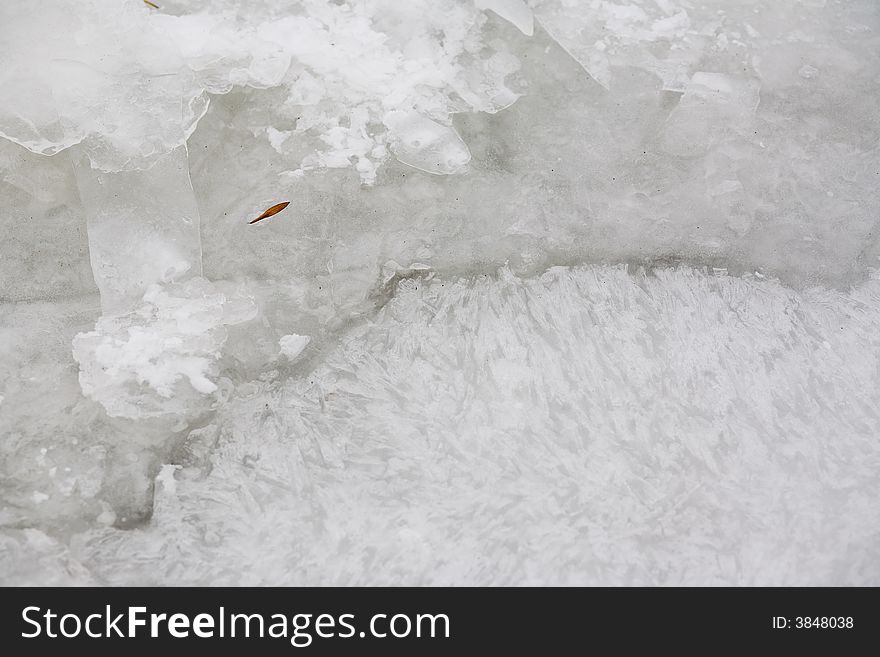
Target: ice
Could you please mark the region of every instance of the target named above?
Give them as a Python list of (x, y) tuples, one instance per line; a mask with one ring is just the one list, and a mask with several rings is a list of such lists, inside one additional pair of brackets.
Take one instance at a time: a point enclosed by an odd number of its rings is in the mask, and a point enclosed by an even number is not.
[(385, 116), (384, 122), (394, 132), (395, 137), (391, 147), (392, 151), (400, 162), (429, 173), (440, 174), (454, 174), (463, 172), (471, 157), (467, 147), (452, 127), (442, 125), (415, 112), (404, 112), (394, 111)]
[[(879, 5), (870, 0), (840, 3), (817, 0), (411, 0), (164, 0), (156, 10), (137, 0), (42, 0), (0, 5), (0, 476), (0, 581), (23, 583), (281, 583), (384, 583), (583, 583), (868, 584), (880, 582), (876, 567), (877, 339), (880, 202)], [(251, 226), (248, 221), (284, 201), (286, 210)]]
[[(692, 3), (658, 2), (651, 0), (638, 0), (622, 2), (609, 1), (582, 3), (575, 0), (532, 0), (538, 20), (558, 42), (582, 64), (588, 73), (605, 88), (610, 88), (617, 67), (636, 66), (650, 70), (660, 77), (666, 90), (680, 90), (691, 66), (701, 59), (704, 50), (714, 33), (730, 3), (708, 1), (692, 8)], [(694, 25), (690, 15), (697, 12), (705, 19)], [(710, 11), (715, 7), (724, 7), (717, 12)]]
[(475, 0), (476, 6), (481, 9), (488, 9), (496, 13), (503, 18), (509, 21), (518, 28), (521, 32), (527, 36), (532, 36), (534, 31), (534, 17), (530, 8), (521, 0)]
[(218, 389), (212, 378), (218, 373), (217, 358), (226, 339), (225, 325), (249, 321), (257, 312), (248, 298), (230, 298), (205, 279), (197, 277), (178, 284), (164, 285), (154, 284), (147, 288), (141, 303), (125, 314), (108, 314), (99, 319), (94, 331), (78, 334), (73, 342), (74, 355), (80, 364), (80, 381), (84, 394), (100, 402), (111, 417), (146, 418), (161, 416), (194, 417), (202, 410), (203, 397)]
[(87, 227), (70, 158), (65, 154), (49, 158), (37, 155), (4, 139), (0, 139), (0, 227), (2, 231), (4, 248), (0, 262), (0, 300), (5, 302), (72, 298), (95, 293), (96, 289), (89, 259)]
[(291, 360), (295, 360), (303, 351), (310, 341), (310, 337), (294, 334), (282, 336), (279, 340), (279, 344), (281, 349), (281, 353)]
[[(74, 166), (78, 189), (87, 219), (90, 258), (104, 313), (92, 332), (78, 334), (73, 343), (74, 356), (81, 366), (79, 378), (84, 394), (101, 403), (110, 417), (144, 418), (157, 417), (196, 417), (210, 402), (204, 397), (218, 388), (207, 376), (217, 373), (216, 362), (226, 337), (224, 325), (250, 320), (256, 310), (241, 317), (228, 317), (226, 297), (203, 278), (199, 210), (190, 179), (186, 147), (180, 146), (162, 156), (146, 170), (106, 172), (93, 168), (82, 155)], [(189, 385), (179, 385), (181, 378)]]
[(709, 150), (726, 140), (731, 141), (744, 136), (753, 131), (756, 110), (759, 102), (759, 86), (757, 81), (746, 78), (739, 78), (715, 73), (697, 72), (692, 77), (681, 99), (666, 121), (662, 137), (664, 150), (673, 154), (686, 157), (706, 154)]
[(151, 526), (135, 533), (96, 527), (76, 540), (70, 558), (90, 566), (90, 577), (115, 584), (333, 585), (566, 584), (719, 585), (860, 584), (878, 579), (878, 450), (880, 280), (871, 280), (845, 294), (818, 289), (800, 296), (777, 283), (694, 271), (628, 272), (625, 267), (554, 268), (538, 277), (518, 278), (508, 270), (474, 278), (405, 279), (378, 315), (351, 328), (308, 376), (240, 387), (209, 426), (197, 429), (184, 441), (176, 470), (162, 470)]
[(0, 80), (4, 92), (0, 107), (0, 134), (41, 154), (53, 154), (81, 142), (93, 166), (104, 171), (143, 169), (169, 150), (182, 145), (208, 103), (194, 74), (143, 3), (108, 0), (38, 0), (27, 5), (12, 3), (0, 8), (0, 21), (4, 26), (0, 40), (0, 50), (5, 60)]
[(160, 157), (151, 167), (141, 170), (106, 173), (93, 168), (83, 159), (74, 166), (79, 195), (87, 217), (90, 259), (105, 313), (125, 312), (141, 299), (149, 287), (155, 284), (172, 282), (188, 276), (200, 276), (202, 271), (198, 204), (190, 181), (186, 148), (181, 146)]
[[(510, 70), (510, 58), (499, 68), (496, 48), (477, 39), (485, 19), (472, 3), (375, 0), (351, 4), (309, 0), (300, 3), (300, 12), (281, 16), (274, 2), (252, 2), (247, 12), (227, 12), (206, 2), (190, 2), (176, 14), (174, 3), (167, 3), (163, 11), (154, 11), (140, 3), (109, 0), (43, 0), (36, 8), (5, 7), (0, 18), (17, 29), (5, 32), (0, 48), (10, 62), (0, 83), (8, 90), (0, 107), (0, 134), (42, 154), (52, 154), (81, 142), (94, 167), (107, 171), (145, 168), (184, 142), (209, 105), (208, 93), (224, 94), (236, 86), (287, 89), (287, 98), (271, 110), (277, 121), (295, 124), (295, 131), (325, 143), (301, 161), (302, 167), (357, 167), (366, 183), (374, 180), (374, 163), (386, 158), (385, 144), (396, 135), (377, 129), (387, 112), (415, 112), (443, 121), (456, 111), (491, 109)], [(493, 7), (525, 30), (530, 12), (521, 2), (493, 3)], [(140, 77), (132, 88), (124, 81)]]

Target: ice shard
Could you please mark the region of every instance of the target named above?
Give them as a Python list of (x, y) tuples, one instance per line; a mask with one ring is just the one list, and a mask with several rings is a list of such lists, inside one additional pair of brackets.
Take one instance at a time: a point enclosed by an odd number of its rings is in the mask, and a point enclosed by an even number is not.
[(534, 29), (534, 18), (531, 9), (521, 0), (475, 0), (475, 5), (480, 9), (492, 11), (511, 23), (527, 36), (532, 36)]
[(201, 276), (201, 253), (198, 207), (189, 175), (186, 147), (181, 146), (164, 155), (149, 169), (108, 173), (92, 168), (84, 157), (79, 158), (75, 167), (77, 184), (87, 218), (90, 255), (95, 280), (101, 294), (102, 309), (106, 314), (127, 311), (140, 300), (150, 285), (178, 281), (190, 276)]
[(387, 114), (384, 120), (395, 136), (392, 141), (392, 151), (400, 162), (429, 173), (444, 175), (458, 173), (464, 170), (471, 157), (467, 147), (452, 127), (443, 125), (416, 112), (395, 111)]

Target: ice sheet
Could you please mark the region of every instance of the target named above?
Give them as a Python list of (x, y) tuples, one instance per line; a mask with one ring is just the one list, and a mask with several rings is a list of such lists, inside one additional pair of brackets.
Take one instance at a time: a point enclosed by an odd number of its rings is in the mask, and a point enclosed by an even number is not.
[[(75, 537), (65, 558), (78, 565), (64, 581), (87, 577), (112, 584), (403, 585), (579, 584), (584, 585), (856, 585), (878, 581), (878, 449), (880, 280), (871, 280), (845, 294), (818, 289), (801, 295), (774, 282), (681, 270), (638, 274), (619, 267), (555, 268), (539, 277), (518, 278), (508, 270), (476, 278), (405, 279), (378, 316), (352, 327), (307, 376), (266, 378), (239, 385), (212, 422), (191, 432), (158, 477), (151, 524), (136, 532), (98, 527)], [(59, 546), (49, 543), (31, 549), (38, 560), (58, 561)], [(58, 576), (51, 570), (16, 574), (16, 582), (46, 581)], [(21, 531), (7, 534), (12, 546), (28, 545), (34, 539)]]
[[(298, 0), (165, 0), (158, 11), (136, 0), (39, 0), (0, 4), (0, 409), (0, 579), (5, 582), (263, 582), (279, 571), (296, 583), (876, 583), (877, 341), (880, 202), (879, 6), (876, 2), (620, 0)], [(247, 222), (282, 201), (286, 210), (255, 225)]]

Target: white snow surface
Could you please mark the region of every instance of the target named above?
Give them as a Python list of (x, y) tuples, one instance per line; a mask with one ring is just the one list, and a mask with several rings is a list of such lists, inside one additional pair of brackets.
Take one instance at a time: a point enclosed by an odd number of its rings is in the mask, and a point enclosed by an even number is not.
[[(163, 0), (155, 10), (139, 0), (37, 0), (0, 3), (0, 486), (0, 584), (880, 584), (880, 348), (880, 110), (880, 3), (863, 0)], [(285, 210), (252, 226), (249, 221), (283, 201)]]

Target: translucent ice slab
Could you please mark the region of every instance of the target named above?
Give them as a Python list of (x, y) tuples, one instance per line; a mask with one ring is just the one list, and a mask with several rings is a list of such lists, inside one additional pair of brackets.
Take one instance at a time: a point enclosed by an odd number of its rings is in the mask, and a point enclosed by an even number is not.
[(201, 251), (198, 207), (190, 179), (186, 149), (183, 145), (162, 156), (151, 166), (144, 170), (105, 172), (92, 168), (86, 158), (81, 157), (75, 167), (77, 185), (88, 223), (89, 252), (96, 283), (101, 293), (102, 307), (107, 314), (128, 311), (141, 299), (149, 286), (201, 275)]

